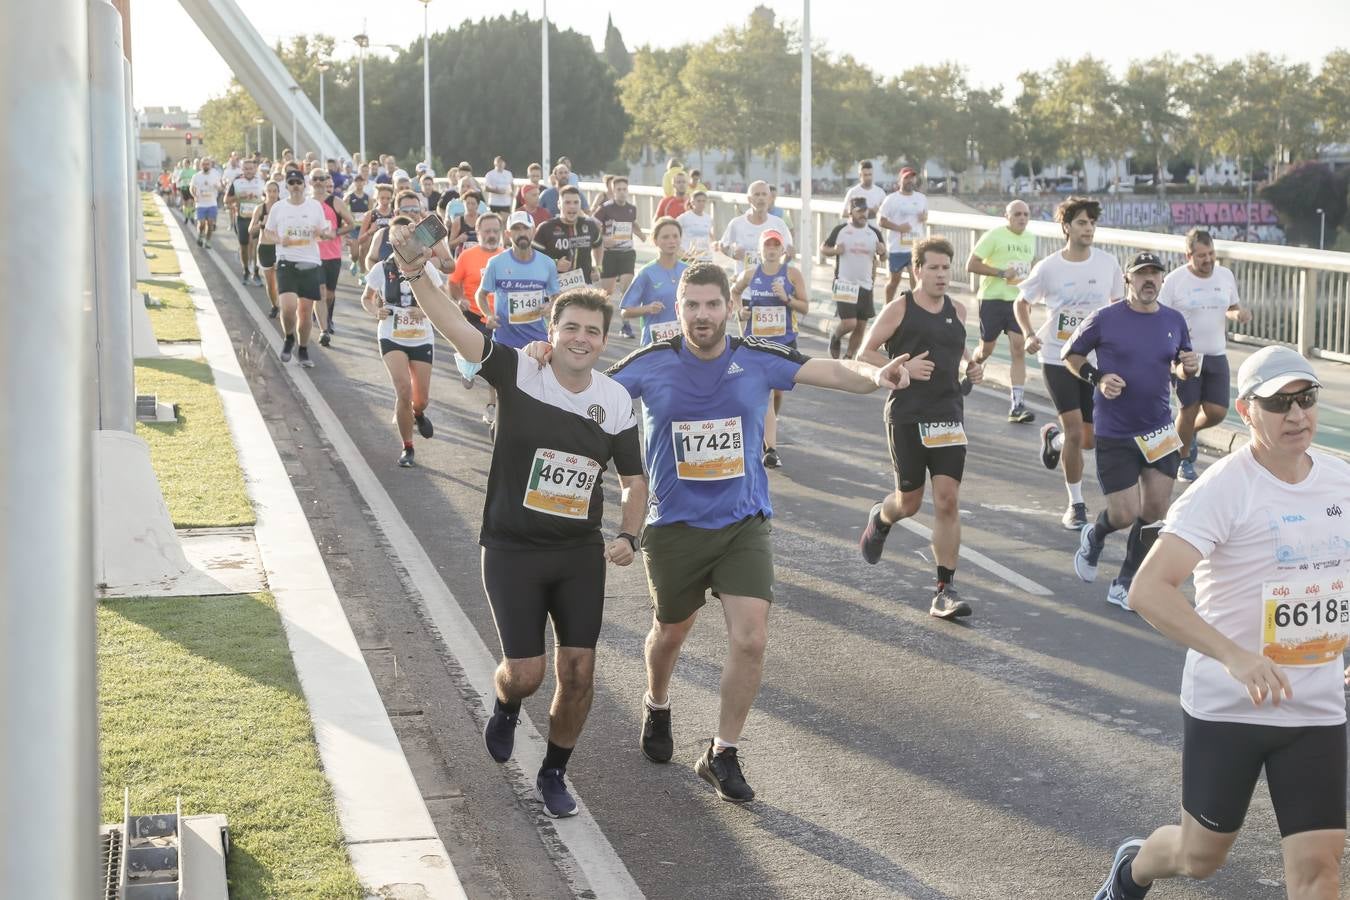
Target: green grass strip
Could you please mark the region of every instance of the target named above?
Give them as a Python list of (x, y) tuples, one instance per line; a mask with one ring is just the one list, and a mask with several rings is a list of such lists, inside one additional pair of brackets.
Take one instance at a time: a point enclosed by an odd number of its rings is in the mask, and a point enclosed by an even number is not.
[(118, 600), (98, 604), (98, 643), (103, 821), (121, 821), (124, 786), (130, 788), (133, 813), (172, 812), (176, 796), (182, 795), (184, 814), (222, 813), (228, 816), (232, 846), (226, 863), (231, 896), (242, 898), (359, 898), (364, 895), (343, 844), (330, 787), (323, 777), (308, 713), (272, 597), (268, 593), (222, 597)]
[(135, 377), (137, 394), (157, 394), (160, 401), (180, 405), (176, 423), (137, 423), (137, 432), (149, 445), (152, 463), (174, 524), (178, 527), (203, 527), (253, 524), (256, 520), (246, 492), (237, 457), (209, 366), (202, 360), (146, 359), (136, 362)]
[(147, 263), (150, 273), (157, 276), (181, 274), (181, 268), (175, 252), (166, 245), (162, 246), (151, 243), (147, 243), (144, 248), (147, 255)]
[(200, 341), (200, 334), (195, 317), (195, 311), (188, 288), (180, 282), (165, 280), (146, 280), (137, 282), (138, 292), (149, 294), (152, 298), (163, 303), (161, 307), (148, 307), (147, 311), (155, 337), (159, 341)]

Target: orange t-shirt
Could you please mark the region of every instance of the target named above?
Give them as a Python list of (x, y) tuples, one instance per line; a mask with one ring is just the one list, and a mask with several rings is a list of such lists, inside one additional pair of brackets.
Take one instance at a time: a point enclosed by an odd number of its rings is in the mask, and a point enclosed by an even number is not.
[(463, 251), (456, 260), (456, 268), (449, 278), (451, 282), (460, 285), (470, 309), (481, 317), (485, 317), (476, 299), (483, 273), (490, 259), (502, 252), (502, 248), (492, 251), (485, 250), (480, 244)]

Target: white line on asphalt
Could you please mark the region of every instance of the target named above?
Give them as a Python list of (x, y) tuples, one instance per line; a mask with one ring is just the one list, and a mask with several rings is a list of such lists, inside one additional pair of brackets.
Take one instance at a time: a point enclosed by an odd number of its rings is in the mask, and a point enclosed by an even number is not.
[[(340, 421), (305, 370), (293, 364), (280, 366), (296, 387), (344, 465), (420, 599), (422, 606), (484, 704), (495, 695), (493, 676), (497, 661), (440, 575), (426, 551)], [(563, 871), (580, 894), (585, 886), (575, 883), (583, 879), (596, 897), (643, 898), (641, 891), (578, 794), (579, 814), (571, 820), (555, 824), (556, 833), (581, 872), (581, 879), (573, 872)], [(508, 769), (517, 780), (529, 778), (528, 791), (533, 792), (533, 773), (541, 766), (546, 741), (523, 710), (514, 758), (519, 768)], [(262, 313), (250, 295), (237, 284), (232, 268), (214, 249), (208, 253), (274, 353), (279, 351), (282, 342), (270, 320)]]
[[(1054, 592), (1010, 569), (969, 546), (962, 545), (959, 552), (960, 557), (968, 560), (975, 565), (1028, 593), (1039, 596), (1052, 596)], [(910, 519), (902, 519), (898, 524), (926, 540), (931, 541), (932, 535), (931, 529)]]

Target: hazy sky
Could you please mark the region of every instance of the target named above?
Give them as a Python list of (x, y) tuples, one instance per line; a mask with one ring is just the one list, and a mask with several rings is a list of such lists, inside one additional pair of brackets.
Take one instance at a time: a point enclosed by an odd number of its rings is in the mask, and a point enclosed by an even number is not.
[[(1242, 0), (1222, 4), (1178, 3), (1173, 0), (1137, 0), (1131, 3), (1011, 4), (1003, 0), (970, 0), (954, 5), (854, 0), (814, 4), (811, 36), (833, 54), (851, 53), (883, 75), (898, 74), (910, 65), (955, 59), (965, 64), (976, 86), (1004, 85), (1005, 96), (1016, 94), (1016, 75), (1023, 70), (1048, 67), (1057, 58), (1094, 54), (1120, 71), (1129, 60), (1170, 50), (1186, 56), (1203, 51), (1224, 59), (1262, 50), (1316, 65), (1329, 49), (1350, 45), (1350, 3), (1345, 0), (1283, 0), (1279, 4)], [(135, 106), (176, 105), (192, 109), (226, 89), (231, 72), (176, 0), (132, 0)], [(552, 0), (548, 12), (556, 25), (590, 35), (598, 46), (602, 43), (607, 13), (611, 12), (630, 50), (645, 44), (669, 46), (702, 40), (726, 26), (743, 22), (755, 5), (768, 5), (783, 19), (800, 20), (801, 0), (681, 0), (671, 4), (632, 2), (609, 5), (587, 0)], [(269, 44), (293, 34), (323, 32), (338, 38), (338, 56), (355, 53), (350, 37), (366, 28), (373, 43), (406, 44), (421, 37), (423, 10), (420, 0), (388, 0), (364, 4), (351, 0), (235, 0)], [(429, 17), (433, 33), (465, 20), (515, 9), (539, 16), (541, 2), (486, 5), (430, 0)], [(944, 10), (960, 13), (944, 19)]]

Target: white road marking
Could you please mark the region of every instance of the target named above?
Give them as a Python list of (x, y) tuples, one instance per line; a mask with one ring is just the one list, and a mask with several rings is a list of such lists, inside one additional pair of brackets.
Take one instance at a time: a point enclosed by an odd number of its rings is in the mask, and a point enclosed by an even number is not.
[[(295, 386), (344, 465), (414, 589), (423, 608), (485, 706), (495, 695), (493, 676), (497, 661), (444, 581), (418, 539), (340, 421), (305, 370), (293, 363), (280, 366)], [(579, 895), (588, 885), (594, 896), (641, 899), (644, 895), (575, 790), (579, 811), (573, 819), (555, 824), (556, 833), (582, 875), (564, 870)], [(528, 780), (527, 793), (533, 794), (533, 775), (542, 763), (546, 741), (522, 709), (513, 760), (517, 765), (507, 769), (517, 781)], [(273, 352), (279, 352), (282, 342), (277, 330), (235, 278), (233, 270), (214, 249), (208, 252), (225, 282), (230, 285)]]
[[(1012, 570), (969, 546), (963, 545), (960, 549), (960, 556), (991, 574), (1028, 593), (1039, 596), (1052, 597), (1054, 592)], [(931, 541), (932, 535), (931, 529), (910, 519), (903, 519), (897, 524), (926, 540)]]

